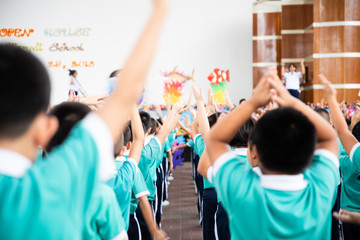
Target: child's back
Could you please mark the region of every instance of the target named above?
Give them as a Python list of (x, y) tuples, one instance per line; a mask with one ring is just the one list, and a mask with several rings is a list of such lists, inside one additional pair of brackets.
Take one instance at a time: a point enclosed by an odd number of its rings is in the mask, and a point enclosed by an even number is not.
[[(339, 163), (335, 154), (337, 150), (336, 135), (329, 124), (317, 114), (298, 100), (291, 97), (278, 78), (273, 69), (259, 83), (251, 99), (238, 107), (223, 120), (214, 126), (206, 140), (207, 148), (210, 158), (214, 165), (213, 179), (216, 190), (229, 216), (231, 236), (235, 239), (330, 239), (331, 219), (331, 212), (339, 179)], [(271, 87), (276, 90), (276, 102), (280, 105), (285, 107), (266, 113), (257, 123), (251, 137), (251, 161), (259, 162), (259, 170), (251, 169), (232, 152), (228, 150), (228, 145), (234, 134), (250, 117), (257, 108), (266, 104), (274, 93), (270, 91)]]

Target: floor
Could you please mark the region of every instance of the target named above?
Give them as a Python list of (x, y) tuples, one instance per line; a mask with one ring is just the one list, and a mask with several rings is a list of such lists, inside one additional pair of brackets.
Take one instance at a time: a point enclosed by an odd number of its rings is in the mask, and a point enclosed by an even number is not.
[(162, 228), (169, 236), (173, 240), (202, 240), (202, 229), (199, 223), (197, 208), (197, 194), (196, 196), (193, 180), (191, 174), (191, 162), (185, 162), (183, 166), (176, 168), (173, 173), (174, 180), (170, 181), (169, 190), (169, 199), (170, 205), (163, 207), (162, 224)]

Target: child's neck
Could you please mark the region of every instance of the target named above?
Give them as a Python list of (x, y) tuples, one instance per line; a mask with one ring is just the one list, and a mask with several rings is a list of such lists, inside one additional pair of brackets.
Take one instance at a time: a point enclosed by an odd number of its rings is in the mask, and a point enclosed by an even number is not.
[(29, 159), (33, 163), (37, 155), (39, 148), (40, 147), (35, 145), (32, 138), (31, 137), (30, 139), (28, 135), (23, 135), (23, 136), (13, 139), (1, 139), (0, 142), (0, 148), (12, 151), (22, 155)]

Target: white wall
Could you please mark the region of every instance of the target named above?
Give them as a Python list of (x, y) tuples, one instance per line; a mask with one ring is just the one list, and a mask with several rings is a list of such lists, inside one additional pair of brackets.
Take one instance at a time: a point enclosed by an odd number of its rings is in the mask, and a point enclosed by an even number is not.
[[(76, 68), (79, 74), (78, 78), (89, 95), (105, 93), (107, 76), (114, 70), (122, 66), (141, 31), (151, 11), (151, 0), (71, 1), (54, 1), (36, 0), (30, 1), (2, 0), (0, 4), (0, 29), (7, 28), (33, 28), (35, 32), (28, 37), (0, 37), (0, 42), (9, 41), (24, 45), (35, 46), (38, 41), (43, 47), (43, 51), (34, 53), (48, 66), (48, 61), (61, 60), (61, 64), (69, 68), (72, 61), (94, 61), (94, 68)], [(235, 103), (242, 97), (248, 98), (251, 94), (252, 84), (252, 0), (171, 0), (169, 13), (148, 79), (145, 98), (150, 103), (162, 103), (163, 81), (157, 77), (160, 71), (170, 71), (177, 65), (179, 70), (189, 74), (195, 68), (195, 85), (206, 89), (210, 86), (207, 77), (214, 68), (230, 69), (229, 94)], [(67, 86), (68, 74), (63, 68), (48, 68), (52, 82), (52, 103), (57, 103), (67, 98)], [(58, 28), (60, 27), (75, 29), (81, 27), (90, 28), (88, 37), (49, 37), (44, 34), (45, 28)], [(65, 43), (69, 46), (77, 46), (81, 43), (85, 51), (79, 52), (50, 52), (49, 48), (54, 42)], [(186, 98), (190, 83), (183, 91)]]

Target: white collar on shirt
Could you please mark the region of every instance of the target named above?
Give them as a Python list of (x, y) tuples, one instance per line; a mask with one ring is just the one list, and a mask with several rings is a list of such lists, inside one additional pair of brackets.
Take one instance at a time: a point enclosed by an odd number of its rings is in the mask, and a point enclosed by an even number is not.
[(16, 152), (5, 149), (0, 149), (0, 174), (1, 174), (16, 178), (20, 178), (24, 176), (28, 169), (32, 166), (32, 162), (26, 157)]
[(247, 148), (235, 148), (233, 151), (236, 155), (241, 156), (247, 156)]
[(123, 156), (118, 156), (118, 158), (117, 156), (115, 160), (118, 161), (124, 161), (122, 162), (126, 161), (126, 158)]
[(144, 145), (144, 146), (148, 144), (154, 136), (148, 136), (145, 138)]
[(261, 169), (257, 167), (256, 166), (253, 170), (260, 178), (260, 182), (261, 186), (268, 189), (284, 191), (296, 191), (301, 190), (307, 187), (308, 183), (309, 182), (304, 179), (304, 174), (290, 175), (266, 175), (262, 174)]

